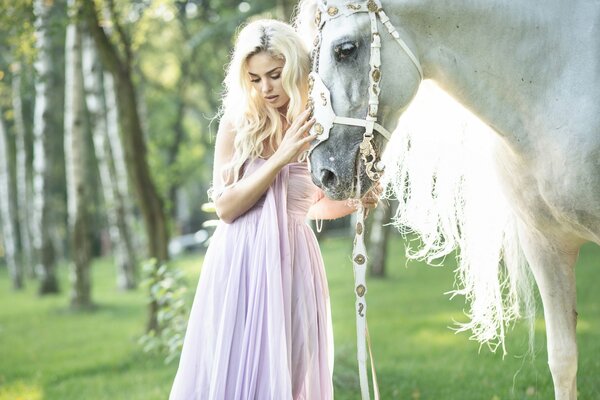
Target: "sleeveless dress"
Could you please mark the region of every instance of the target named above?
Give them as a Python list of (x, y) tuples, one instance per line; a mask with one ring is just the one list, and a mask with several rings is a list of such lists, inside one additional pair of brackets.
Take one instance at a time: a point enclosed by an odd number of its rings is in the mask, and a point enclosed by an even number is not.
[[(318, 196), (305, 163), (292, 163), (283, 168), (263, 197), (248, 211), (229, 224), (219, 222), (206, 254), (190, 314), (178, 369), (170, 394), (169, 400), (284, 400), (289, 399), (332, 400), (333, 343), (327, 279), (316, 237), (305, 221), (308, 210)], [(247, 163), (245, 174), (250, 174), (265, 162), (262, 158)]]

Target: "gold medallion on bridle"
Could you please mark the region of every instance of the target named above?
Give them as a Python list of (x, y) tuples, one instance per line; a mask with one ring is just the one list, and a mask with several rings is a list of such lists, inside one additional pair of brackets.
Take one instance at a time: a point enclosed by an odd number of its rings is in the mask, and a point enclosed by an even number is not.
[(357, 11), (361, 9), (361, 5), (359, 4), (349, 3), (348, 5), (347, 3), (347, 8), (354, 11)]
[(355, 262), (360, 265), (364, 264), (365, 260), (365, 256), (361, 254), (357, 254), (354, 259)]
[(314, 125), (314, 129), (317, 134), (317, 135), (321, 135), (324, 131), (324, 129), (322, 125), (318, 123), (315, 123)]
[(356, 292), (359, 297), (363, 297), (366, 291), (366, 289), (364, 285), (361, 284), (356, 287)]
[(374, 82), (379, 82), (379, 81), (381, 77), (381, 72), (379, 68), (374, 68), (374, 69), (372, 72), (372, 77)]
[(379, 8), (377, 4), (374, 0), (369, 0), (367, 4), (367, 7), (370, 12), (378, 12), (379, 10)]
[(356, 233), (359, 235), (361, 235), (363, 231), (363, 225), (359, 222), (358, 224), (357, 222), (356, 229)]
[(332, 17), (338, 14), (338, 8), (333, 6), (332, 6), (327, 9), (327, 13)]

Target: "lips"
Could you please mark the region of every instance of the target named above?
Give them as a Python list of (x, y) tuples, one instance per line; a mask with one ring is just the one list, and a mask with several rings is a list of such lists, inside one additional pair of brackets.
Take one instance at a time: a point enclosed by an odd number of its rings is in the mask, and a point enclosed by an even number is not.
[(271, 102), (275, 100), (280, 96), (277, 95), (272, 95), (274, 96), (269, 96), (265, 97), (266, 100)]

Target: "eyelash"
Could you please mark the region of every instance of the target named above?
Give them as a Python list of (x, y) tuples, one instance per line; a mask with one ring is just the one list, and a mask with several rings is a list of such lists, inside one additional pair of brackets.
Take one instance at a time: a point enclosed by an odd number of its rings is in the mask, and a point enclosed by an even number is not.
[[(279, 79), (281, 75), (279, 74), (275, 76), (271, 76), (271, 79), (275, 79), (273, 80)], [(254, 79), (250, 81), (253, 83), (257, 83), (261, 80), (259, 79)]]

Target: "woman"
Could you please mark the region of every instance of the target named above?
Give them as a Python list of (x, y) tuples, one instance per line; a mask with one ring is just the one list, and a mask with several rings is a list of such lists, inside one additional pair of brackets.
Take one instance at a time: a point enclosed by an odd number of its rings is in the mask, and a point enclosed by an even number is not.
[(226, 91), (223, 101), (223, 112), (216, 140), (212, 196), (220, 221), (206, 254), (186, 333), (178, 371), (170, 395), (170, 400), (213, 399), (231, 400), (238, 399), (302, 399), (325, 400), (333, 398), (332, 379), (333, 351), (328, 289), (322, 260), (314, 234), (305, 221), (307, 214), (314, 218), (337, 218), (355, 210), (345, 203), (327, 200), (311, 181), (306, 162), (298, 161), (313, 137), (307, 133), (314, 122), (306, 111), (309, 64), (308, 52), (291, 26), (275, 20), (258, 20), (240, 30), (225, 80)]

